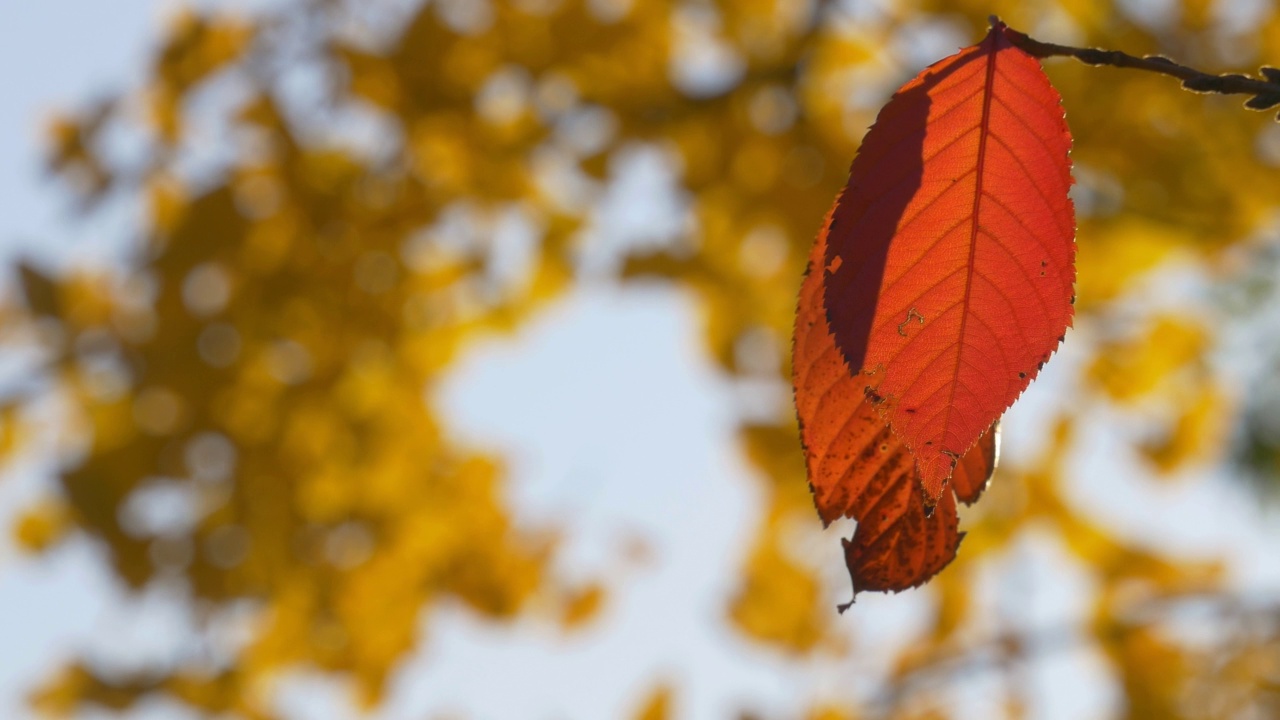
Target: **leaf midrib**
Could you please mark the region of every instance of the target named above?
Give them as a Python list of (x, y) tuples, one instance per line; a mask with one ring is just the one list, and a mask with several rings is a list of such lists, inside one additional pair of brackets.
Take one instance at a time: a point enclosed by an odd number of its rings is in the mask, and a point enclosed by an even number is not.
[[(956, 393), (959, 383), (960, 354), (963, 350), (965, 334), (970, 313), (971, 293), (973, 285), (977, 238), (980, 225), (980, 210), (983, 193), (984, 170), (987, 142), (990, 131), (989, 123), (995, 81), (997, 48), (996, 36), (993, 32), (990, 37), (991, 45), (987, 59), (986, 76), (983, 91), (983, 104), (979, 127), (979, 142), (976, 161), (974, 198), (967, 267), (963, 297), (961, 304), (963, 309), (958, 335), (957, 359), (954, 366), (951, 385), (942, 426), (944, 430), (950, 426)], [(962, 456), (969, 448), (962, 448), (952, 451)]]

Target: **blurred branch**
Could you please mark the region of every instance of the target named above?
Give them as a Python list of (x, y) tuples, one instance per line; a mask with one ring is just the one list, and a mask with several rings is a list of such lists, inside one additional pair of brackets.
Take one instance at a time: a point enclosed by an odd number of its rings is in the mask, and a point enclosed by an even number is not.
[[(871, 704), (869, 718), (890, 718), (899, 716), (903, 703), (945, 683), (953, 683), (987, 670), (1011, 670), (1032, 659), (1087, 646), (1099, 639), (1089, 631), (1087, 623), (1065, 623), (1059, 626), (997, 633), (970, 643), (931, 653), (915, 666), (905, 668), (885, 684)], [(1117, 637), (1159, 625), (1174, 618), (1178, 612), (1199, 607), (1215, 620), (1248, 624), (1261, 619), (1280, 621), (1280, 600), (1210, 592), (1194, 592), (1156, 598), (1111, 612), (1108, 624)], [(1235, 636), (1235, 643), (1249, 642), (1267, 644), (1280, 642), (1274, 632), (1261, 632), (1251, 623), (1247, 632)], [(1218, 650), (1230, 652), (1233, 644), (1226, 642)]]
[(876, 699), (872, 701), (870, 718), (894, 718), (902, 708), (902, 702), (921, 695), (923, 689), (935, 687), (944, 682), (955, 682), (988, 669), (1010, 667), (1017, 661), (1038, 655), (1045, 655), (1082, 645), (1086, 640), (1077, 627), (1064, 626), (1029, 632), (1009, 632), (991, 636), (982, 641), (931, 655), (921, 664), (908, 670), (886, 684)]
[(1218, 75), (1201, 71), (1178, 63), (1165, 56), (1157, 55), (1134, 56), (1121, 51), (1092, 48), (1081, 48), (1039, 41), (1004, 25), (996, 15), (989, 18), (992, 27), (1005, 27), (1006, 35), (1013, 45), (1038, 58), (1059, 56), (1074, 58), (1089, 65), (1136, 69), (1162, 74), (1180, 79), (1184, 88), (1195, 92), (1228, 95), (1250, 95), (1244, 106), (1254, 110), (1267, 110), (1280, 104), (1280, 68), (1264, 66), (1260, 69), (1263, 79), (1236, 73)]

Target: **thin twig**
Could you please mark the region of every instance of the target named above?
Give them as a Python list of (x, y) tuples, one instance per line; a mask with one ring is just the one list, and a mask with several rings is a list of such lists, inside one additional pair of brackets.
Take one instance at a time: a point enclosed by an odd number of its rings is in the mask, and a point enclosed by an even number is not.
[(1013, 45), (1038, 58), (1060, 56), (1073, 58), (1090, 65), (1137, 69), (1162, 74), (1180, 79), (1184, 88), (1196, 92), (1228, 95), (1237, 94), (1253, 96), (1244, 103), (1247, 108), (1255, 110), (1267, 110), (1280, 104), (1280, 68), (1265, 66), (1260, 69), (1262, 79), (1235, 73), (1217, 75), (1201, 71), (1178, 63), (1164, 56), (1156, 55), (1135, 56), (1121, 51), (1092, 48), (1081, 48), (1039, 41), (1004, 25), (994, 14), (989, 19), (993, 27), (1003, 27), (1006, 36)]
[[(1006, 632), (936, 653), (923, 662), (882, 685), (877, 696), (869, 704), (868, 713), (871, 718), (898, 717), (904, 702), (931, 689), (994, 668), (1006, 668), (1013, 664), (1051, 657), (1059, 653), (1101, 643), (1101, 639), (1089, 634), (1087, 624), (1074, 621), (1049, 627)], [(1160, 627), (1174, 617), (1179, 610), (1198, 607), (1212, 611), (1212, 619), (1219, 622), (1246, 621), (1253, 619), (1280, 619), (1280, 602), (1266, 594), (1230, 594), (1211, 592), (1181, 593), (1144, 600), (1134, 606), (1113, 610), (1110, 619), (1113, 632), (1122, 634)], [(1256, 631), (1240, 636), (1236, 642), (1252, 642), (1274, 647), (1280, 638), (1274, 634)], [(1229, 651), (1232, 636), (1212, 648), (1218, 652)]]

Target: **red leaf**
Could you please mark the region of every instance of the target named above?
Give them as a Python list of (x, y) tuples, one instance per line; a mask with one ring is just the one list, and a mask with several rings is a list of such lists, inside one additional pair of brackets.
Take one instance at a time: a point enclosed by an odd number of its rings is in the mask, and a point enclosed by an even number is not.
[(1011, 45), (1000, 24), (982, 42), (929, 67), (895, 93), (867, 134), (827, 228), (825, 305), (835, 341), (879, 412), (914, 456), (929, 500), (939, 498), (956, 464), (1028, 385), (1059, 343), (1071, 319), (1074, 276), (1074, 212), (1070, 198), (1069, 136), (1058, 96), (1035, 59)]
[[(844, 515), (859, 521), (852, 539), (844, 542), (847, 564), (855, 590), (898, 591), (920, 585), (946, 566), (954, 556), (960, 540), (954, 499), (948, 491), (929, 515), (912, 455), (864, 396), (865, 381), (851, 373), (831, 334), (822, 304), (821, 263), (826, 251), (827, 235), (825, 228), (815, 243), (800, 294), (794, 340), (793, 381), (809, 480), (819, 514), (825, 525)], [(971, 502), (977, 499), (995, 466), (997, 446), (994, 428), (958, 463), (952, 485), (963, 501)]]
[[(926, 512), (923, 494), (911, 487), (905, 494), (907, 505), (893, 523), (872, 529), (860, 523), (851, 540), (843, 540), (847, 566), (854, 583), (854, 592), (867, 591), (898, 591), (921, 584), (943, 569), (954, 558), (964, 534), (958, 532), (958, 518), (953, 493), (944, 493), (931, 514)], [(842, 612), (851, 606), (851, 602), (837, 607)], [(908, 577), (912, 581), (903, 585)]]
[(973, 448), (961, 458), (955, 469), (951, 478), (951, 486), (958, 500), (969, 506), (977, 501), (985, 489), (997, 463), (999, 452), (999, 431), (998, 422), (987, 431)]

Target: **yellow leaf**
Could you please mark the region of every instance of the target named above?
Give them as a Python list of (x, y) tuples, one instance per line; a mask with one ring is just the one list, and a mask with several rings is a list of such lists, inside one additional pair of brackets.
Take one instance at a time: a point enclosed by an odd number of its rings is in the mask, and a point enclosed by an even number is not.
[(672, 720), (673, 689), (663, 682), (653, 689), (633, 716), (635, 720)]

